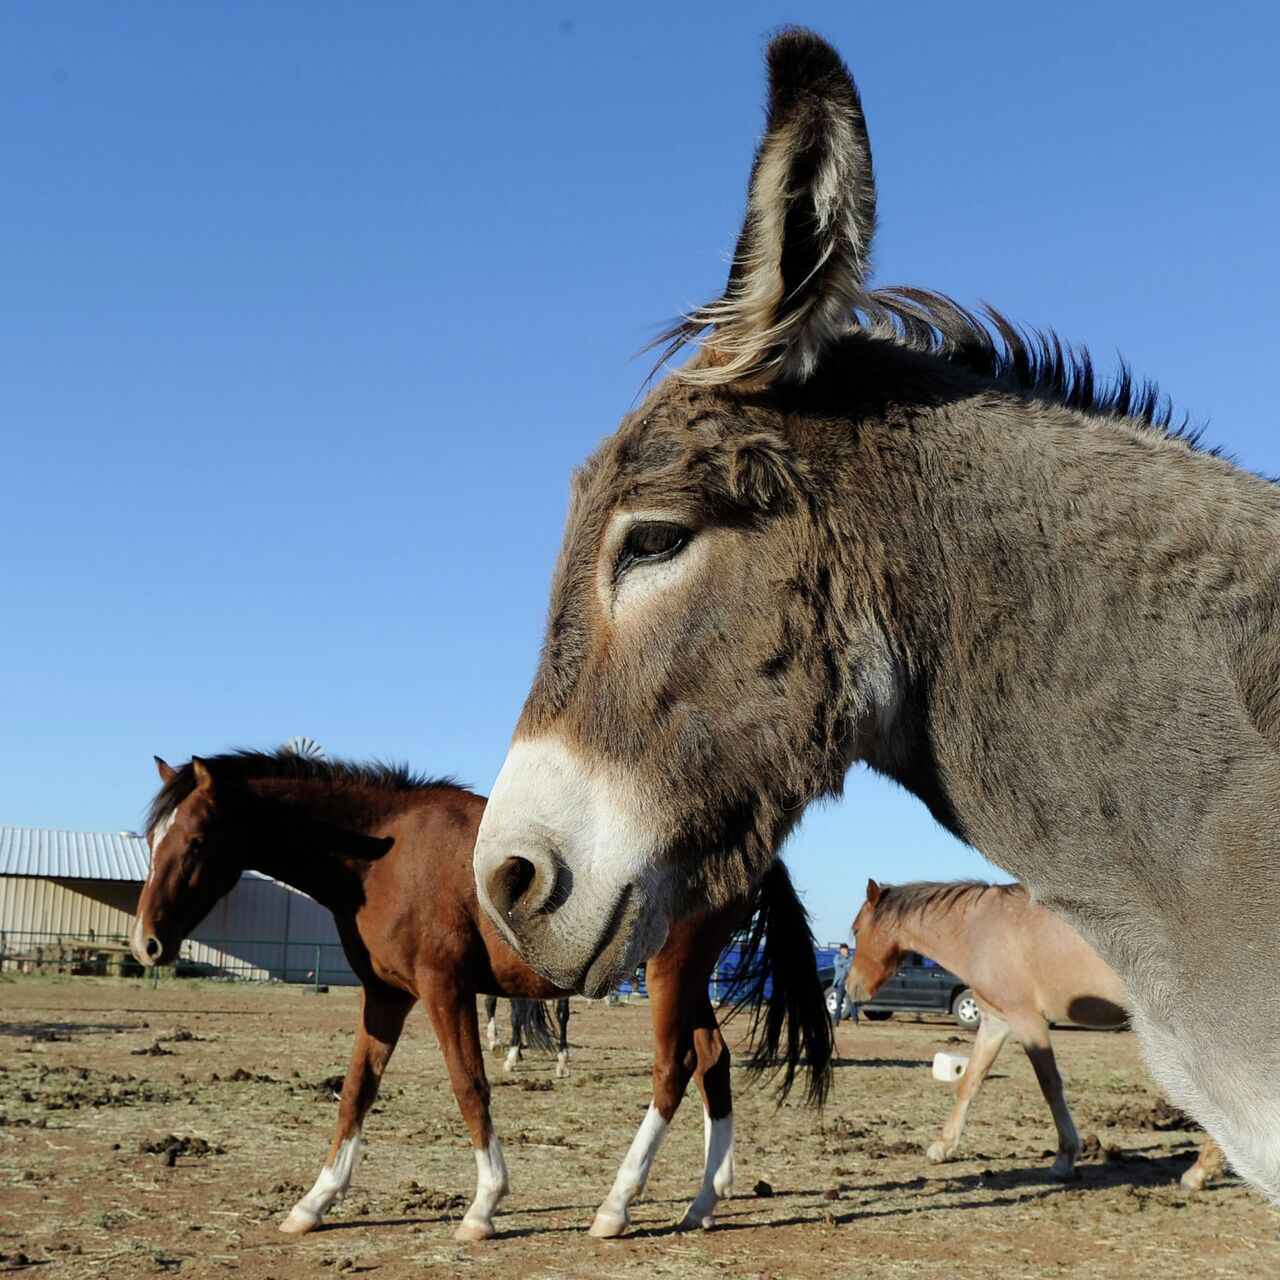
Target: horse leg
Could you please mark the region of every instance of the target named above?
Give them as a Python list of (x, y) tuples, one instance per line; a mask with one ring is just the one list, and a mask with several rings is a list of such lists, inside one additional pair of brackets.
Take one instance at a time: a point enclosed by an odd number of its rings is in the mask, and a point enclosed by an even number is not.
[(458, 1241), (478, 1241), (494, 1235), (493, 1213), (510, 1187), (501, 1145), (493, 1129), (489, 1107), (490, 1095), (480, 1044), (475, 995), (431, 975), (419, 980), (419, 987), (445, 1060), (454, 1095), (472, 1140), (477, 1169), (476, 1196), (453, 1235)]
[(719, 1201), (731, 1193), (734, 1173), (733, 1118), (730, 1072), (730, 1054), (718, 1026), (712, 1006), (704, 990), (693, 1036), (696, 1063), (694, 1077), (704, 1099), (704, 1176), (698, 1195), (686, 1211), (679, 1227), (683, 1229), (711, 1227), (715, 1208)]
[(1223, 1153), (1213, 1137), (1205, 1135), (1198, 1157), (1194, 1164), (1182, 1174), (1180, 1184), (1184, 1190), (1195, 1192), (1203, 1189), (1207, 1182), (1223, 1174), (1225, 1163)]
[(1059, 1136), (1059, 1149), (1050, 1171), (1053, 1177), (1065, 1180), (1075, 1177), (1075, 1165), (1081, 1150), (1081, 1141), (1066, 1100), (1064, 1088), (1050, 1041), (1048, 1026), (1040, 1019), (1034, 1026), (1030, 1024), (1021, 1031), (1015, 1030), (1032, 1065), (1044, 1096), (1050, 1107)]
[(648, 982), (654, 1039), (653, 1092), (651, 1103), (615, 1178), (614, 1184), (596, 1214), (588, 1234), (602, 1239), (622, 1236), (629, 1225), (629, 1205), (644, 1187), (663, 1138), (682, 1099), (695, 1066), (692, 1038), (681, 1023), (677, 974), (668, 975), (663, 952), (649, 961)]
[(486, 996), (485, 1001), (486, 1029), (488, 1050), (492, 1052), (497, 1046), (498, 1042), (496, 1028), (496, 1013), (498, 1001), (498, 996)]
[(337, 1127), (325, 1164), (312, 1189), (297, 1202), (279, 1228), (289, 1234), (304, 1234), (318, 1226), (325, 1212), (346, 1193), (356, 1166), (362, 1122), (377, 1093), (380, 1080), (400, 1035), (414, 999), (392, 988), (363, 986), (361, 998), (361, 1018), (349, 1067), (342, 1088)]
[(980, 1089), (1006, 1040), (1010, 1026), (1000, 1017), (984, 1006), (982, 1020), (976, 1034), (969, 1062), (957, 1086), (955, 1103), (939, 1138), (928, 1147), (926, 1154), (931, 1162), (939, 1163), (949, 1160), (957, 1149), (964, 1130), (968, 1109)]
[(556, 1076), (560, 1078), (567, 1077), (569, 1073), (567, 1064), (569, 1055), (568, 1049), (567, 1028), (571, 1012), (569, 998), (562, 998), (556, 1002), (556, 1015), (559, 1028), (559, 1050), (557, 1055)]
[(508, 1053), (503, 1064), (504, 1073), (512, 1072), (521, 1059), (521, 1046), (525, 1020), (528, 1015), (529, 1002), (519, 997), (510, 1001), (511, 1011), (511, 1029)]

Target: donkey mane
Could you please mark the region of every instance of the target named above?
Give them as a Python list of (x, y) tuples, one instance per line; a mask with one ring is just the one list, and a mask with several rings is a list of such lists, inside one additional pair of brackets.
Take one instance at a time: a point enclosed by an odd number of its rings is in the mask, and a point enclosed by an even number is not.
[(949, 911), (989, 892), (1004, 896), (1027, 896), (1027, 890), (1019, 883), (994, 884), (978, 880), (958, 880), (945, 882), (918, 881), (882, 887), (881, 895), (874, 909), (875, 918), (898, 922), (911, 911), (934, 907)]
[[(1124, 418), (1139, 428), (1153, 430), (1198, 451), (1220, 457), (1220, 450), (1200, 444), (1203, 427), (1191, 423), (1186, 414), (1175, 418), (1173, 405), (1153, 381), (1135, 378), (1128, 363), (1120, 356), (1114, 378), (1098, 378), (1089, 348), (1063, 341), (1055, 331), (1019, 325), (988, 304), (978, 314), (942, 293), (905, 285), (863, 291), (846, 330), (846, 337), (864, 337), (894, 343), (916, 353), (935, 357), (1004, 389), (1048, 401), (1096, 417)], [(650, 345), (650, 349), (663, 348), (655, 373), (712, 325), (711, 312), (699, 307), (661, 333)], [(721, 378), (714, 366), (700, 366), (694, 376), (698, 382), (733, 381), (734, 372), (726, 370)], [(685, 371), (676, 369), (673, 376), (681, 379)]]
[[(267, 779), (314, 781), (357, 791), (404, 793), (435, 789), (467, 791), (450, 777), (433, 778), (414, 773), (407, 765), (381, 762), (361, 763), (335, 759), (316, 760), (285, 749), (268, 752), (238, 749), (218, 756), (200, 757), (216, 778), (240, 782)], [(197, 787), (192, 761), (177, 768), (175, 776), (158, 791), (149, 808), (145, 828), (148, 834), (177, 808)]]

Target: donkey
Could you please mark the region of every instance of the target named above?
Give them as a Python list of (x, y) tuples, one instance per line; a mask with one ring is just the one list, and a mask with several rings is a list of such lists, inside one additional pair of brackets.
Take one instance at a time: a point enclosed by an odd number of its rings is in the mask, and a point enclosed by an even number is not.
[(943, 825), (1027, 885), (1036, 901), (1065, 917), (1122, 978), (1151, 1071), (1170, 1096), (1219, 1139), (1233, 1167), (1280, 1201), (1280, 489), (1198, 444), (1125, 369), (1114, 386), (1096, 380), (1087, 354), (989, 311), (984, 320), (936, 293), (866, 285), (876, 200), (861, 101), (839, 55), (812, 33), (788, 29), (769, 44), (769, 117), (750, 177), (746, 215), (723, 295), (670, 329), (670, 352), (705, 334), (697, 353), (656, 385), (576, 475), (539, 666), (481, 827), (474, 863), (484, 910), (532, 966), (562, 985), (595, 994), (661, 944), (675, 921), (746, 892), (814, 798), (836, 794), (855, 761), (884, 772), (919, 797)]
[[(521, 1059), (523, 1048), (528, 1047), (547, 1052), (555, 1052), (557, 1057), (555, 1072), (556, 1078), (566, 1078), (568, 1074), (568, 1047), (567, 1030), (571, 1012), (569, 998), (560, 998), (555, 1003), (555, 1012), (559, 1034), (558, 1043), (552, 1038), (544, 1003), (516, 997), (510, 1000), (511, 1031), (508, 1050), (503, 1065), (504, 1072), (512, 1072)], [(485, 1013), (488, 1047), (491, 1051), (497, 1047), (496, 1014), (498, 999), (496, 995), (485, 996)]]
[[(969, 984), (982, 1014), (969, 1063), (958, 1084), (955, 1103), (941, 1135), (925, 1153), (932, 1162), (948, 1161), (958, 1149), (969, 1108), (1012, 1030), (1028, 1056), (1057, 1128), (1059, 1147), (1050, 1171), (1058, 1179), (1072, 1178), (1082, 1144), (1068, 1105), (1050, 1038), (1051, 1021), (1068, 1021), (1092, 1028), (1115, 1028), (1127, 1021), (1127, 997), (1117, 975), (1062, 919), (1032, 903), (1023, 885), (992, 885), (977, 881), (919, 882), (887, 887), (869, 879), (866, 897), (853, 922), (856, 947), (846, 988), (855, 1002), (868, 1001), (897, 970), (905, 952), (916, 951), (937, 960)], [(1221, 1154), (1211, 1137), (1180, 1181), (1185, 1189), (1198, 1190), (1222, 1168)]]
[[(181, 942), (250, 867), (301, 890), (333, 913), (346, 957), (362, 984), (359, 1029), (341, 1095), (336, 1133), (320, 1176), (280, 1225), (288, 1233), (308, 1233), (348, 1188), (356, 1165), (362, 1124), (411, 1008), (420, 1000), (430, 1016), (474, 1150), (478, 1176), (475, 1197), (454, 1234), (458, 1240), (481, 1240), (494, 1234), (493, 1214), (510, 1186), (503, 1151), (490, 1117), (490, 1095), (479, 1038), (477, 992), (542, 1000), (567, 993), (523, 964), (479, 910), (471, 870), (472, 849), (485, 800), (446, 780), (423, 780), (400, 768), (310, 759), (284, 750), (274, 753), (242, 752), (192, 761), (176, 769), (156, 758), (163, 785), (152, 802), (147, 828), (153, 857), (130, 940), (135, 957), (146, 967), (173, 961)], [(648, 968), (655, 1044), (652, 1104), (590, 1231), (597, 1236), (622, 1235), (657, 1150), (692, 1077), (704, 1097), (707, 1141), (703, 1183), (680, 1225), (708, 1227), (733, 1177), (733, 1123), (728, 1052), (708, 996), (708, 979), (722, 948), (749, 916), (753, 921), (747, 947), (757, 967), (734, 997), (753, 1008), (753, 1031), (763, 1024), (752, 1066), (759, 1071), (781, 1064), (783, 1095), (805, 1067), (812, 1101), (820, 1101), (828, 1085), (832, 1044), (805, 913), (781, 864), (757, 888), (674, 928)]]

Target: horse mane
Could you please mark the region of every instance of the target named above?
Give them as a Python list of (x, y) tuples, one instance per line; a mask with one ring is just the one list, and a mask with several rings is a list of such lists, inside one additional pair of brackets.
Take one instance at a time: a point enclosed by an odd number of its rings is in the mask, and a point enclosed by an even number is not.
[(881, 895), (874, 909), (874, 919), (900, 922), (907, 913), (931, 907), (952, 910), (988, 893), (1011, 897), (1027, 897), (1027, 889), (1019, 883), (995, 884), (978, 880), (957, 880), (944, 882), (921, 881), (882, 886)]
[[(316, 759), (282, 748), (271, 752), (237, 749), (223, 754), (201, 758), (216, 778), (240, 782), (267, 779), (318, 781), (330, 786), (362, 791), (404, 793), (435, 789), (467, 791), (450, 777), (429, 777), (414, 773), (407, 765), (382, 762), (360, 763), (337, 759)], [(144, 828), (148, 835), (194, 791), (197, 785), (193, 765), (190, 761), (176, 769), (175, 776), (160, 788), (149, 807)]]
[[(988, 304), (978, 314), (943, 293), (912, 287), (898, 286), (864, 291), (845, 334), (889, 342), (917, 353), (932, 356), (1008, 390), (1042, 399), (1089, 415), (1119, 418), (1218, 457), (1219, 450), (1200, 445), (1201, 427), (1193, 425), (1185, 415), (1175, 419), (1172, 404), (1153, 381), (1136, 379), (1128, 363), (1120, 356), (1115, 378), (1098, 378), (1088, 347), (1064, 342), (1053, 330), (1020, 326)], [(655, 372), (707, 328), (695, 312), (667, 328), (649, 346), (663, 349)]]

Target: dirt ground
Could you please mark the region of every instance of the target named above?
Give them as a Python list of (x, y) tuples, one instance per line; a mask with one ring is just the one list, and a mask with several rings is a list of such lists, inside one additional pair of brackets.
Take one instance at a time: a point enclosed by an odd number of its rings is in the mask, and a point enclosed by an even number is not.
[(1072, 1185), (1047, 1179), (1052, 1125), (1027, 1061), (1008, 1048), (972, 1112), (961, 1160), (931, 1167), (921, 1154), (950, 1109), (952, 1087), (933, 1081), (928, 1066), (936, 1050), (965, 1053), (964, 1037), (947, 1021), (901, 1021), (841, 1028), (834, 1094), (824, 1117), (790, 1103), (776, 1112), (768, 1095), (737, 1078), (737, 1185), (710, 1233), (680, 1234), (671, 1227), (700, 1181), (702, 1129), (697, 1101), (687, 1100), (661, 1152), (629, 1238), (601, 1243), (584, 1234), (649, 1101), (648, 1015), (643, 1003), (608, 1008), (575, 1001), (570, 1078), (554, 1080), (551, 1060), (533, 1056), (508, 1078), (492, 1055), (495, 1123), (505, 1143), (513, 1186), (495, 1241), (463, 1247), (450, 1236), (473, 1191), (474, 1163), (425, 1015), (413, 1020), (387, 1075), (352, 1191), (318, 1232), (295, 1240), (275, 1227), (319, 1171), (337, 1112), (331, 1080), (345, 1070), (358, 998), (350, 989), (317, 996), (279, 987), (76, 978), (0, 979), (0, 1269), (97, 1280), (171, 1273), (190, 1278), (238, 1273), (254, 1280), (375, 1273), (379, 1280), (413, 1276), (608, 1277), (1034, 1277), (1273, 1276), (1280, 1273), (1277, 1217), (1258, 1194), (1231, 1180), (1189, 1197), (1176, 1180), (1195, 1153), (1196, 1134), (1164, 1128), (1132, 1035), (1063, 1030), (1055, 1042), (1080, 1131), (1093, 1151)]

